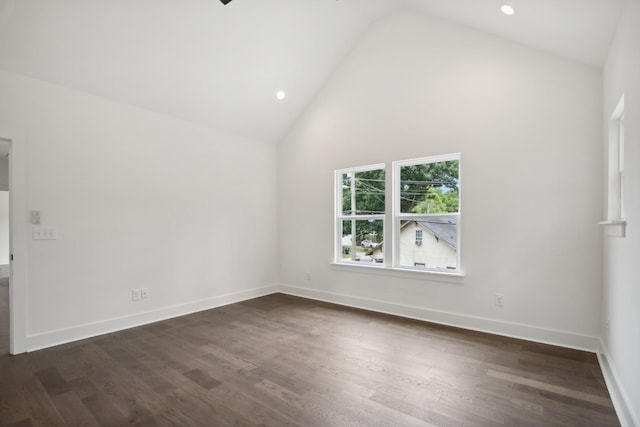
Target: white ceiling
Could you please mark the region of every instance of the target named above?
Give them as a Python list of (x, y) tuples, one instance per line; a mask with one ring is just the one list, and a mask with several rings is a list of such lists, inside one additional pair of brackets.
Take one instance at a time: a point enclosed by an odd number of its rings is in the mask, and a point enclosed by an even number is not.
[[(225, 7), (217, 0), (0, 0), (0, 68), (62, 85), (209, 126), (268, 142), (278, 142), (284, 135), (371, 23), (402, 9), (410, 9), (459, 23), (590, 65), (601, 66), (614, 33), (623, 0), (510, 0), (518, 12), (511, 18), (499, 12), (500, 0), (235, 0)], [(276, 90), (287, 90), (287, 97), (282, 103), (275, 99)]]

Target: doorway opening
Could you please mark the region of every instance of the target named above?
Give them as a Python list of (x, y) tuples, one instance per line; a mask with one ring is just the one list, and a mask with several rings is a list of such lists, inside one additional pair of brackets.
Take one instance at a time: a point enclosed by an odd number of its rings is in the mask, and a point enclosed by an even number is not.
[(8, 141), (0, 139), (0, 355), (8, 354), (10, 350), (10, 240), (10, 224), (9, 217), (10, 213), (9, 202), (9, 155), (10, 145)]

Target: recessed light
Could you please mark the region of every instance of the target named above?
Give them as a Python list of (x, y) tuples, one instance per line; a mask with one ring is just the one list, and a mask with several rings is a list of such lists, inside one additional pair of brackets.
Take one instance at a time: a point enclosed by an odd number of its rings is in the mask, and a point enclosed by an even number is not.
[(505, 15), (509, 15), (510, 16), (515, 14), (515, 10), (512, 5), (507, 4), (503, 4), (500, 9)]
[(286, 92), (282, 90), (278, 90), (276, 94), (276, 98), (279, 100), (284, 100), (286, 97)]

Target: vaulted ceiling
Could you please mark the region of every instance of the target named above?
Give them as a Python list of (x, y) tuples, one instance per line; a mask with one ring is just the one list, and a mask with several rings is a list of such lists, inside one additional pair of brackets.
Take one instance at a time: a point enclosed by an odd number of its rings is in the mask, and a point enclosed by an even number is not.
[[(25, 75), (266, 142), (278, 142), (372, 23), (402, 10), (412, 10), (458, 23), (592, 66), (601, 66), (615, 31), (623, 0), (504, 0), (516, 7), (516, 15), (508, 17), (500, 13), (500, 0), (234, 0), (226, 6), (216, 0), (0, 0), (0, 69)], [(275, 95), (281, 88), (288, 96), (279, 102)]]

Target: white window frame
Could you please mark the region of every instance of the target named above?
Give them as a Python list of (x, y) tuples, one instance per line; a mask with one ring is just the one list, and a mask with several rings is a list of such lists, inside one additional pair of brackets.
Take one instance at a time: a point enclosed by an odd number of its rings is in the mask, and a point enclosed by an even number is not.
[(625, 143), (624, 110), (618, 121), (618, 170), (619, 190), (618, 194), (619, 204), (619, 219), (624, 220), (626, 216), (624, 200), (625, 196), (625, 187), (624, 183), (625, 177), (625, 172), (624, 168), (625, 162)]
[(624, 93), (616, 106), (610, 118), (609, 125), (607, 179), (607, 205), (606, 220), (599, 223), (607, 228), (607, 234), (612, 237), (625, 237), (626, 227), (624, 198), (625, 200), (625, 169), (624, 171), (625, 157), (624, 107)]
[[(335, 215), (334, 232), (335, 239), (334, 258), (334, 262), (340, 264), (347, 264), (360, 265), (365, 263), (355, 261), (355, 233), (356, 227), (355, 222), (362, 220), (379, 220), (383, 221), (383, 235), (386, 236), (386, 213), (357, 215), (353, 213), (349, 215), (344, 215), (342, 204), (342, 175), (352, 173), (362, 172), (380, 169), (385, 170), (385, 212), (386, 210), (386, 199), (388, 195), (386, 174), (387, 176), (386, 165), (383, 163), (369, 165), (336, 170), (334, 176), (335, 184), (334, 217)], [(342, 221), (352, 220), (352, 259), (347, 261), (342, 258)], [(355, 206), (355, 192), (352, 187), (352, 210)], [(386, 262), (386, 256), (383, 263), (370, 263), (380, 266), (384, 266)]]
[[(416, 278), (429, 276), (432, 280), (453, 283), (461, 283), (464, 276), (461, 259), (461, 223), (462, 201), (462, 184), (461, 175), (462, 165), (460, 152), (451, 154), (434, 156), (391, 162), (386, 164), (382, 163), (339, 169), (334, 172), (334, 236), (335, 240), (333, 265), (335, 270), (350, 271), (357, 270), (361, 272), (396, 277)], [(446, 214), (400, 214), (400, 167), (418, 164), (443, 162), (452, 160), (458, 160), (458, 213)], [(399, 266), (399, 251), (400, 221), (412, 217), (425, 217), (427, 216), (452, 216), (457, 218), (457, 226), (456, 269), (430, 269), (418, 266)], [(385, 172), (385, 213), (370, 215), (344, 215), (342, 207), (342, 175), (346, 173), (354, 173), (384, 168)], [(383, 220), (384, 245), (383, 249), (384, 255), (383, 263), (372, 262), (368, 263), (342, 259), (342, 220)], [(356, 233), (352, 233), (352, 244), (355, 245), (354, 237)]]
[[(393, 176), (392, 191), (393, 208), (392, 235), (393, 246), (391, 259), (393, 268), (423, 271), (428, 272), (443, 272), (457, 274), (461, 274), (461, 225), (462, 196), (460, 175), (461, 167), (461, 157), (460, 153), (452, 153), (452, 154), (433, 156), (392, 162), (392, 172)], [(422, 164), (437, 163), (446, 161), (458, 161), (458, 213), (445, 214), (441, 213), (435, 214), (426, 214), (402, 213), (400, 199), (401, 195), (400, 184), (401, 186), (400, 173), (402, 167)], [(432, 268), (426, 268), (415, 266), (406, 266), (400, 264), (400, 235), (401, 221), (406, 220), (416, 220), (422, 218), (435, 217), (455, 217), (457, 225), (456, 260), (456, 269)]]
[(607, 219), (611, 221), (621, 221), (625, 219), (624, 204), (624, 102), (624, 96), (623, 94), (610, 118), (609, 131), (609, 148), (608, 171), (608, 206)]

